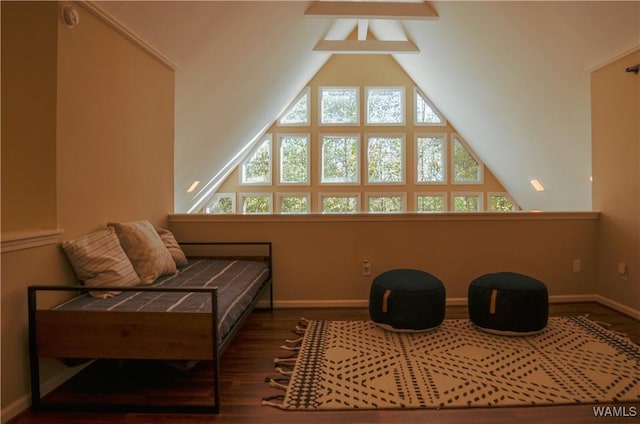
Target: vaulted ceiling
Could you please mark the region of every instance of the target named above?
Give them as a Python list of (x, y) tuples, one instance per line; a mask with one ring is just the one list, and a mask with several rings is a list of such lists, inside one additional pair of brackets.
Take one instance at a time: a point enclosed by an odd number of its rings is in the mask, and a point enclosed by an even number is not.
[[(394, 55), (396, 60), (448, 119), (525, 210), (591, 210), (591, 184), (590, 71), (640, 45), (640, 1), (528, 2), (441, 1), (429, 3), (439, 16), (434, 20), (370, 20), (368, 29), (380, 40), (410, 40), (420, 53)], [(304, 16), (313, 1), (139, 1), (107, 2), (96, 3), (176, 64), (175, 156), (175, 212), (186, 212), (206, 193), (207, 183), (213, 181), (249, 141), (271, 124), (331, 55), (312, 51), (320, 40), (345, 38), (358, 22), (351, 20)], [(537, 193), (529, 183), (535, 177), (546, 189)], [(195, 179), (203, 182), (192, 194), (186, 191)]]

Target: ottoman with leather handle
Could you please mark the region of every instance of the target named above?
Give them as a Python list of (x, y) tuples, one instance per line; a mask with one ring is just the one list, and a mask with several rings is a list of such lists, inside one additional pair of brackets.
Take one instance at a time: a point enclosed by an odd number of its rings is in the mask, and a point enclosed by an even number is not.
[(548, 320), (548, 293), (546, 285), (533, 277), (513, 272), (497, 272), (483, 275), (472, 281), (468, 289), (468, 306), (469, 318), (477, 327), (492, 333), (507, 335), (526, 335), (538, 332), (546, 327)]
[(380, 274), (373, 280), (370, 292), (369, 305), (370, 317), (375, 323), (388, 330), (397, 331), (423, 331), (432, 329), (440, 325), (444, 319), (446, 298), (444, 284), (436, 277), (426, 272), (413, 269), (394, 269)]

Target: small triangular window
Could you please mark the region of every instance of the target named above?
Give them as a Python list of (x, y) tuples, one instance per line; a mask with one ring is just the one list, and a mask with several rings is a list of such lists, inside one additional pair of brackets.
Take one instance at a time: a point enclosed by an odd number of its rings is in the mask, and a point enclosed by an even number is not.
[(310, 90), (308, 86), (292, 103), (279, 120), (279, 125), (309, 125), (310, 123), (309, 116)]
[(415, 90), (415, 121), (416, 125), (446, 125), (446, 121), (442, 114), (438, 111), (428, 99), (417, 87)]

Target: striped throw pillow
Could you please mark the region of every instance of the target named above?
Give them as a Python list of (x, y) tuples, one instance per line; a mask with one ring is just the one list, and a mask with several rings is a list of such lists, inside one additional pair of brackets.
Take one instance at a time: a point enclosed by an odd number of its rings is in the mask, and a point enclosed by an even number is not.
[[(78, 279), (88, 286), (96, 287), (113, 286), (132, 286), (140, 283), (140, 280), (127, 256), (121, 246), (113, 228), (106, 228), (83, 236), (76, 239), (62, 242), (62, 247)], [(119, 291), (91, 291), (90, 294), (99, 298), (105, 298), (114, 296), (120, 293)]]
[(177, 270), (176, 264), (171, 254), (158, 234), (155, 228), (150, 222), (146, 221), (135, 221), (123, 223), (107, 223), (108, 227), (113, 227), (122, 247), (139, 277), (142, 284), (151, 284), (159, 277), (163, 275), (176, 274)]
[(175, 238), (172, 232), (168, 230), (164, 229), (156, 228), (157, 231), (162, 241), (172, 256), (177, 266), (180, 267), (187, 265), (188, 261), (184, 252)]

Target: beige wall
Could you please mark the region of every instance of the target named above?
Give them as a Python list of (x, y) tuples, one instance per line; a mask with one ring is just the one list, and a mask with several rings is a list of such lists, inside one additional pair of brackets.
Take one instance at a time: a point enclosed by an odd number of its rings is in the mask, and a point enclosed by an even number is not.
[[(41, 207), (53, 213), (46, 221), (46, 227), (62, 229), (62, 240), (76, 237), (104, 226), (107, 222), (147, 219), (159, 226), (167, 226), (167, 216), (173, 209), (174, 72), (79, 5), (80, 24), (71, 30), (60, 23), (57, 3), (2, 2), (2, 46), (37, 56), (42, 53), (54, 57), (54, 66), (49, 66), (37, 86), (58, 105), (37, 111), (19, 108), (21, 100), (15, 96), (2, 97), (3, 122), (2, 159), (21, 153), (22, 142), (18, 131), (4, 133), (5, 110), (36, 127), (44, 122), (48, 131), (32, 136), (48, 154), (45, 165), (57, 172), (47, 178), (35, 177), (34, 186), (43, 184), (57, 195), (53, 198), (36, 196), (37, 204), (29, 208)], [(33, 284), (68, 284), (74, 282), (74, 275), (57, 243), (9, 252), (4, 247), (7, 234), (3, 226), (2, 281), (2, 413), (27, 405), (28, 379), (26, 286)], [(29, 35), (7, 37), (4, 20), (31, 23), (31, 15), (36, 21), (36, 26), (56, 29), (47, 33), (47, 41), (34, 42)], [(4, 188), (21, 182), (16, 174), (5, 176), (3, 163), (2, 217), (20, 215), (25, 205), (4, 199)], [(45, 361), (43, 369), (43, 382), (57, 376), (63, 368), (53, 361)], [(21, 164), (27, 176), (37, 175), (42, 164), (40, 160), (29, 161), (26, 157)], [(37, 230), (41, 218), (25, 219), (22, 230)], [(22, 62), (5, 61), (3, 56), (2, 69), (25, 66)]]
[[(593, 72), (591, 77), (592, 105), (593, 209), (602, 211), (598, 232), (598, 245), (597, 288), (600, 295), (640, 310), (640, 76), (625, 72), (625, 68), (640, 63), (640, 49), (629, 54)], [(619, 263), (626, 263), (628, 272), (621, 277), (617, 268)]]
[(58, 225), (65, 229), (66, 237), (73, 237), (112, 220), (148, 219), (158, 225), (166, 225), (166, 215), (173, 210), (173, 193), (174, 73), (81, 7), (81, 24), (72, 29), (59, 25), (59, 54), (57, 150), (59, 187), (58, 206), (60, 217)]
[[(274, 292), (277, 306), (312, 305), (338, 306), (341, 302), (366, 304), (372, 279), (376, 275), (388, 269), (407, 267), (424, 270), (438, 276), (445, 284), (448, 298), (466, 299), (468, 286), (472, 279), (486, 273), (507, 270), (524, 273), (540, 279), (548, 285), (550, 295), (594, 294), (595, 246), (598, 213), (587, 212), (574, 214), (550, 213), (545, 214), (527, 213), (434, 214), (368, 215), (265, 216), (175, 215), (170, 217), (171, 227), (179, 241), (234, 240), (273, 242), (274, 256)], [(365, 258), (371, 263), (371, 276), (362, 276), (362, 262)], [(581, 272), (572, 272), (572, 259), (581, 259)]]
[(1, 203), (12, 207), (2, 207), (1, 221), (2, 232), (56, 228), (56, 167), (55, 154), (56, 121), (57, 35), (57, 4), (53, 2), (2, 2), (2, 40), (1, 47), (2, 123)]
[[(416, 211), (414, 193), (447, 193), (447, 202), (449, 210), (453, 210), (450, 192), (477, 192), (482, 195), (484, 208), (488, 209), (487, 192), (505, 193), (505, 189), (488, 168), (484, 166), (483, 181), (479, 184), (452, 184), (451, 150), (452, 136), (458, 132), (450, 123), (443, 126), (414, 125), (414, 91), (415, 83), (390, 55), (333, 55), (309, 83), (311, 97), (310, 108), (311, 125), (305, 126), (293, 126), (279, 125), (277, 121), (266, 132), (272, 135), (272, 146), (273, 158), (272, 177), (273, 185), (241, 185), (238, 168), (232, 172), (217, 191), (221, 193), (258, 193), (263, 192), (284, 193), (288, 192), (303, 193), (310, 193), (311, 212), (321, 212), (318, 195), (323, 192), (360, 193), (361, 211), (367, 211), (365, 194), (371, 192), (386, 193), (406, 192), (406, 211)], [(405, 184), (366, 184), (366, 153), (364, 146), (360, 149), (360, 185), (319, 185), (320, 176), (319, 141), (323, 134), (359, 134), (361, 146), (365, 145), (365, 137), (369, 134), (403, 134), (405, 138), (406, 157)], [(310, 169), (311, 183), (307, 185), (278, 184), (278, 134), (308, 134), (310, 138), (311, 165)], [(318, 125), (319, 108), (318, 89), (323, 86), (351, 86), (360, 88), (360, 124), (356, 126), (338, 126)], [(377, 126), (365, 125), (365, 90), (367, 86), (384, 86), (405, 87), (406, 125), (398, 126)], [(426, 135), (447, 135), (447, 184), (416, 184), (415, 171), (415, 134)], [(236, 200), (240, 211), (240, 200), (239, 195)], [(274, 194), (274, 205), (277, 200)]]

